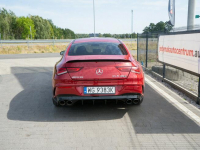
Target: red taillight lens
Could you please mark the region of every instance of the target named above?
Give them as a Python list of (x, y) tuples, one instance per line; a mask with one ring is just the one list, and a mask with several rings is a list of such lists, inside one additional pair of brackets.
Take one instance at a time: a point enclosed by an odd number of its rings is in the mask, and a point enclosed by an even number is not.
[(140, 69), (139, 66), (136, 66), (131, 68), (131, 72), (136, 73), (140, 74), (138, 73), (140, 73)]
[(130, 72), (131, 68), (132, 67), (126, 66), (128, 67), (124, 66), (120, 66), (116, 67), (119, 71), (124, 72)]
[(67, 69), (65, 68), (60, 68), (57, 70), (57, 74), (60, 75), (67, 73)]
[(64, 67), (60, 68), (57, 70), (57, 74), (60, 75), (67, 73), (77, 72), (81, 70), (83, 68), (81, 67), (82, 68), (78, 67), (69, 68)]
[(71, 68), (67, 68), (67, 72), (69, 73), (76, 72), (80, 71), (82, 68), (78, 67), (75, 67)]

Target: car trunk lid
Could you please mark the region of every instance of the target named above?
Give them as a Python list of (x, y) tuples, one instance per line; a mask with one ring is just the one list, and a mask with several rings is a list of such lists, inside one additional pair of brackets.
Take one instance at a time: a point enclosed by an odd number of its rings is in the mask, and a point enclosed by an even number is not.
[(131, 69), (131, 65), (132, 66), (130, 59), (125, 56), (98, 56), (95, 55), (91, 56), (72, 56), (67, 59), (66, 66), (68, 72), (72, 80), (114, 80), (118, 79), (122, 80), (127, 78)]

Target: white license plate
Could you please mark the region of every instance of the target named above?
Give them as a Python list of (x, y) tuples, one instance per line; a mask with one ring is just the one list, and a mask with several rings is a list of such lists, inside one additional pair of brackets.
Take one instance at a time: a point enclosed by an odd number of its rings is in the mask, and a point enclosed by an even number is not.
[(115, 87), (84, 87), (84, 94), (115, 94)]

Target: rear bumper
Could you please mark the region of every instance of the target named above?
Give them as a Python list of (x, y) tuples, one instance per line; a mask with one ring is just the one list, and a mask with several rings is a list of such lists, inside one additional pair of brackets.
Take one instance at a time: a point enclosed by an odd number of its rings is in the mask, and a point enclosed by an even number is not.
[(130, 99), (134, 100), (132, 99), (137, 99), (141, 100), (143, 99), (143, 95), (137, 94), (133, 95), (126, 95), (112, 96), (114, 95), (110, 96), (75, 96), (61, 95), (54, 97), (53, 96), (53, 101), (56, 101), (54, 102), (59, 103), (61, 101), (71, 101), (75, 102), (80, 101), (91, 100), (95, 101), (93, 100), (116, 100), (114, 101), (119, 100), (124, 100), (122, 101)]
[[(100, 97), (107, 96), (109, 97), (114, 96), (119, 97), (117, 96), (128, 95), (137, 95), (137, 93), (141, 95), (143, 95), (143, 86), (141, 85), (115, 85), (115, 94), (111, 95), (105, 94), (97, 94), (99, 95), (89, 94), (85, 95), (84, 92), (84, 86), (57, 86), (54, 91), (56, 91), (52, 94), (56, 97), (60, 97), (62, 95), (73, 95), (77, 97), (89, 97), (87, 98), (94, 97)], [(108, 86), (110, 85), (106, 85), (104, 86)]]

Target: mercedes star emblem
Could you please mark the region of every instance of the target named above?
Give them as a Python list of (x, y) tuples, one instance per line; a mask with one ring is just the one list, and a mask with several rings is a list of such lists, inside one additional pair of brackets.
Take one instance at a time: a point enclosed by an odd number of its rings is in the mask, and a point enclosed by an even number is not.
[(103, 74), (103, 70), (99, 68), (97, 69), (96, 70), (96, 74), (99, 75)]

